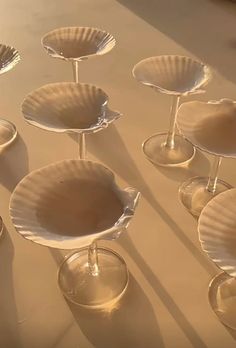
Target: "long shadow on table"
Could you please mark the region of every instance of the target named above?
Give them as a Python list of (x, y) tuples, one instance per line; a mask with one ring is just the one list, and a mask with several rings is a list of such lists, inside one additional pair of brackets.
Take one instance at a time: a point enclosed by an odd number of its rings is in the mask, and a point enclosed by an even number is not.
[[(151, 348), (164, 348), (163, 342), (154, 311), (150, 302), (132, 275), (130, 273), (130, 280), (129, 285), (125, 294), (117, 304), (118, 307), (110, 311), (108, 310), (92, 310), (80, 308), (79, 307), (68, 302), (68, 304), (81, 330), (91, 343), (97, 348), (114, 348), (129, 347), (142, 348), (146, 347)], [(145, 318), (142, 316), (145, 312)]]
[(168, 292), (157, 277), (146, 263), (133, 244), (131, 240), (127, 234), (124, 234), (121, 243), (123, 247), (129, 254), (135, 262), (140, 269), (155, 292), (165, 306), (169, 313), (173, 318), (176, 322), (179, 327), (186, 336), (191, 343), (194, 348), (208, 348), (205, 344), (194, 328), (177, 305)]
[[(139, 170), (128, 151), (116, 128), (112, 125), (103, 132), (94, 134), (87, 141), (87, 145), (89, 152), (93, 153), (96, 157), (111, 168), (116, 173), (125, 180), (139, 189), (144, 197), (158, 214), (171, 229), (176, 236), (185, 246), (204, 269), (211, 275), (215, 275), (215, 268), (204, 256), (201, 252), (186, 236), (184, 232), (176, 223), (172, 218), (162, 207), (156, 199), (151, 190), (142, 176)], [(180, 328), (195, 348), (206, 348), (206, 346), (190, 323), (162, 285), (156, 276), (137, 251), (128, 236), (124, 234), (126, 238), (122, 244), (136, 263), (150, 284)]]
[(180, 166), (174, 168), (163, 167), (155, 165), (152, 163), (155, 168), (164, 175), (172, 180), (179, 182), (183, 182), (189, 178), (191, 177), (198, 176), (208, 176), (209, 174), (210, 169), (210, 165), (209, 161), (203, 153), (196, 149), (196, 153), (193, 159), (189, 164)]
[(14, 247), (9, 234), (5, 228), (2, 236), (0, 240), (0, 302), (0, 331), (1, 329), (0, 338), (0, 348), (21, 348), (22, 346), (19, 330), (19, 326), (17, 314), (17, 310), (14, 291), (13, 275), (12, 266), (13, 261), (14, 257)]
[(28, 153), (26, 145), (23, 140), (19, 133), (14, 142), (8, 147), (0, 153), (0, 185), (5, 186), (11, 193), (19, 181), (29, 172), (28, 163)]
[[(236, 5), (231, 4), (227, 1), (191, 0), (149, 0), (148, 4), (142, 0), (116, 0), (121, 4), (133, 12), (148, 23), (172, 39), (177, 43), (205, 62), (212, 66), (230, 81), (236, 82), (235, 55), (235, 27)], [(155, 55), (170, 53), (164, 52), (159, 50), (158, 40), (153, 45), (153, 51)], [(148, 37), (141, 36), (138, 41), (148, 40)], [(143, 52), (143, 59), (145, 56), (145, 52)]]
[[(142, 196), (146, 199), (162, 220), (166, 223), (176, 236), (191, 253), (192, 255), (209, 274), (213, 276), (215, 273), (215, 269), (207, 259), (188, 237), (186, 236), (184, 232), (173, 219), (159, 203), (146, 182), (128, 151), (122, 139), (114, 125), (110, 125), (105, 131), (91, 135), (91, 140), (88, 136), (87, 143), (88, 150), (96, 156), (102, 162), (107, 165), (116, 173), (130, 184), (140, 190)], [(177, 193), (176, 195), (176, 201), (177, 199)]]

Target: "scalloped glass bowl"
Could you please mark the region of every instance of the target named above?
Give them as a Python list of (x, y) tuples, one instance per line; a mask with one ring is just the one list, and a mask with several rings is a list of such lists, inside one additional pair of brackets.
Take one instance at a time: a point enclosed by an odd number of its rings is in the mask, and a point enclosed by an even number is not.
[(0, 74), (2, 74), (12, 69), (20, 60), (20, 56), (18, 51), (13, 47), (2, 44), (0, 44)]
[(157, 91), (161, 93), (167, 94), (172, 96), (172, 103), (169, 132), (159, 133), (153, 135), (144, 141), (143, 146), (144, 153), (149, 160), (155, 164), (163, 166), (175, 166), (187, 163), (194, 157), (195, 150), (191, 143), (179, 135), (175, 133), (176, 118), (176, 114), (178, 107), (180, 97), (203, 92), (202, 88), (207, 84), (211, 76), (209, 67), (204, 64), (189, 57), (172, 55), (164, 55), (145, 59), (136, 64), (133, 70), (133, 75), (137, 80), (143, 84), (153, 88)]
[(98, 55), (102, 55), (107, 53), (114, 47), (116, 42), (113, 36), (107, 32), (97, 28), (87, 27), (64, 27), (53, 30), (48, 33), (44, 35), (41, 41), (43, 46), (49, 55), (53, 57), (62, 59), (67, 60), (75, 60), (79, 61), (87, 59), (92, 56)]
[(109, 249), (103, 248), (96, 248), (96, 241), (103, 239), (113, 240), (119, 237), (120, 233), (126, 229), (134, 213), (139, 197), (139, 192), (132, 188), (121, 190), (115, 182), (113, 173), (102, 165), (95, 162), (82, 160), (66, 160), (48, 165), (29, 174), (18, 184), (12, 195), (10, 203), (10, 216), (17, 231), (25, 238), (33, 242), (50, 247), (62, 249), (71, 249), (80, 248), (77, 252), (67, 258), (61, 266), (58, 277), (61, 290), (70, 301), (84, 306), (95, 307), (101, 307), (119, 298), (126, 288), (128, 283), (128, 272), (124, 260), (118, 255)]
[(104, 91), (94, 85), (70, 82), (61, 82), (59, 83), (53, 83), (43, 86), (27, 95), (22, 104), (22, 111), (25, 121), (30, 124), (49, 131), (60, 132), (66, 132), (89, 133), (98, 131), (106, 127), (111, 122), (122, 115), (120, 113), (112, 111), (108, 108), (108, 97)]
[(186, 96), (186, 95), (194, 93), (194, 94), (204, 92), (201, 88), (207, 84), (211, 76), (211, 73), (209, 67), (202, 63), (189, 57), (174, 55), (161, 55), (163, 56), (158, 56), (147, 58), (137, 63), (133, 69), (133, 75), (137, 80), (145, 85), (152, 87), (165, 94)]
[[(13, 68), (20, 60), (20, 56), (18, 51), (13, 47), (2, 44), (0, 44), (0, 74), (1, 74), (5, 73)], [(10, 122), (10, 121), (3, 119), (0, 118), (0, 151), (4, 148), (8, 146), (16, 138), (17, 132), (15, 125)]]
[(236, 121), (235, 117), (236, 111), (236, 102), (228, 99), (221, 99), (223, 100), (206, 102), (195, 101), (183, 103), (178, 110), (177, 125), (182, 135), (196, 147), (203, 151), (215, 156), (218, 163), (213, 179), (215, 182), (214, 193), (207, 188), (210, 178), (204, 177), (199, 177), (191, 178), (181, 185), (179, 190), (180, 200), (184, 205), (193, 215), (198, 216), (206, 203), (216, 195), (232, 187), (232, 186), (221, 180), (217, 179), (218, 168), (222, 157), (236, 158)]
[(235, 315), (236, 305), (236, 235), (236, 189), (231, 189), (218, 195), (208, 203), (202, 211), (198, 223), (199, 238), (202, 249), (206, 252), (208, 256), (224, 273), (219, 274), (211, 281), (209, 289), (209, 301), (216, 314), (223, 323), (231, 328), (236, 329), (236, 319)]
[(85, 134), (99, 131), (105, 128), (111, 123), (121, 116), (120, 112), (110, 110), (108, 106), (108, 97), (104, 91), (94, 85), (70, 82), (62, 82), (60, 83), (54, 83), (46, 85), (34, 91), (27, 95), (22, 104), (22, 111), (25, 121), (30, 124), (45, 130), (61, 133), (65, 132), (72, 133), (77, 133), (79, 138), (80, 158), (85, 157)]
[(200, 102), (202, 101), (191, 101), (183, 104), (179, 107), (177, 121), (177, 125), (181, 133), (185, 137), (196, 147), (203, 151), (217, 156), (233, 158), (236, 157), (236, 117), (235, 119), (236, 111), (236, 102), (229, 99), (222, 99), (218, 101)]
[(230, 189), (220, 194), (210, 201), (201, 213), (198, 224), (199, 236), (202, 249), (206, 252), (209, 258), (220, 268), (231, 276), (236, 278), (236, 217), (236, 189)]

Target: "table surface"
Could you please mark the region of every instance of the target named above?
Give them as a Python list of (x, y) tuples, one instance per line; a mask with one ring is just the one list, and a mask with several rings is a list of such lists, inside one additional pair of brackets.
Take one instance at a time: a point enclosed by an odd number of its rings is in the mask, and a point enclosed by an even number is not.
[[(143, 58), (164, 54), (186, 55), (203, 60), (213, 68), (214, 76), (205, 94), (190, 98), (204, 100), (235, 98), (236, 77), (235, 60), (236, 46), (235, 29), (236, 5), (228, 1), (192, 0), (103, 0), (39, 1), (25, 0), (1, 0), (1, 42), (15, 46), (20, 52), (22, 60), (12, 71), (1, 76), (1, 92), (0, 96), (1, 116), (14, 122), (19, 132), (18, 138), (0, 157), (1, 170), (0, 175), (0, 210), (5, 223), (5, 233), (0, 243), (0, 348), (112, 348), (144, 348), (194, 347), (199, 348), (235, 347), (235, 333), (222, 325), (211, 310), (207, 298), (209, 280), (219, 271), (200, 249), (197, 232), (197, 221), (186, 211), (178, 200), (178, 188), (181, 182), (194, 175), (208, 175), (211, 158), (199, 152), (189, 166), (169, 169), (155, 167), (145, 159), (141, 149), (142, 141), (153, 133), (168, 129), (170, 97), (157, 93), (133, 80), (131, 72), (133, 66)], [(50, 133), (28, 125), (23, 120), (20, 106), (25, 95), (34, 89), (51, 82), (72, 80), (71, 66), (67, 63), (49, 57), (41, 47), (40, 39), (48, 31), (61, 26), (88, 26), (99, 27), (112, 33), (118, 39), (115, 49), (105, 56), (92, 59), (80, 64), (80, 80), (100, 86), (109, 95), (111, 107), (122, 112), (124, 116), (107, 129), (87, 137), (88, 157), (100, 161), (113, 170), (120, 185), (137, 187), (143, 195), (127, 234), (122, 235), (118, 241), (102, 242), (120, 253), (126, 259), (130, 273), (130, 284), (126, 294), (113, 312), (83, 310), (66, 302), (57, 286), (57, 268), (64, 254), (26, 241), (17, 234), (11, 223), (8, 210), (10, 195), (16, 185), (27, 173), (50, 163), (68, 158), (77, 158), (78, 150), (75, 141), (67, 135)], [(224, 158), (220, 171), (220, 177), (234, 186), (236, 185), (236, 168), (234, 160)]]

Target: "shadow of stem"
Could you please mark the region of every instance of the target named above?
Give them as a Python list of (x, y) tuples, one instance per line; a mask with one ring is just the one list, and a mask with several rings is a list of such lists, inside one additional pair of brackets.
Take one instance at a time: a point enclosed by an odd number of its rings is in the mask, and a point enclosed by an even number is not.
[(130, 239), (126, 233), (122, 239), (122, 245), (135, 262), (140, 269), (155, 292), (160, 299), (163, 303), (168, 311), (175, 321), (194, 347), (199, 348), (207, 348), (207, 347), (191, 324), (169, 294), (160, 281), (150, 268), (146, 263), (142, 257), (138, 252)]
[[(141, 348), (145, 347), (154, 348), (164, 348), (164, 346), (162, 338), (152, 306), (144, 293), (132, 275), (130, 273), (130, 278), (129, 285), (126, 292), (119, 302), (115, 304), (112, 308), (105, 308), (102, 310), (90, 310), (67, 302), (76, 321), (84, 334), (93, 345), (97, 348), (109, 348), (132, 347)], [(145, 319), (144, 321), (143, 314), (145, 312)]]
[[(192, 254), (192, 255), (207, 272), (211, 275), (215, 275), (215, 268), (194, 244), (185, 234), (184, 232), (173, 219), (159, 203), (156, 199), (140, 172), (134, 161), (128, 151), (122, 139), (114, 125), (112, 123), (108, 128), (101, 132), (96, 133), (87, 139), (87, 144), (88, 150), (96, 156), (100, 160), (111, 168), (116, 173), (131, 185), (137, 188), (163, 221), (168, 225), (175, 235)], [(107, 144), (109, 144), (109, 149), (108, 151)], [(197, 161), (198, 165), (201, 162)]]

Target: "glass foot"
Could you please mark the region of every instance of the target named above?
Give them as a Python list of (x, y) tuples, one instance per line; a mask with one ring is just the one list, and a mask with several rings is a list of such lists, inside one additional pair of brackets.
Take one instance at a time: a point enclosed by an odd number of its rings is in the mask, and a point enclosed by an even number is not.
[(213, 310), (221, 322), (231, 329), (236, 329), (236, 279), (228, 275), (228, 274), (224, 272), (219, 274), (213, 278), (209, 285), (209, 290), (208, 294), (209, 302)]
[(175, 135), (175, 147), (172, 149), (166, 147), (165, 145), (167, 137), (167, 133), (160, 133), (153, 135), (143, 142), (143, 151), (147, 158), (153, 163), (157, 165), (164, 166), (177, 166), (189, 162), (193, 158), (195, 153), (195, 149), (191, 143), (183, 138), (183, 137), (179, 135)]
[(2, 119), (0, 119), (0, 149), (7, 146), (8, 145), (16, 138), (17, 132), (16, 127), (10, 122), (6, 120)]
[(122, 257), (110, 249), (102, 248), (97, 248), (99, 273), (96, 276), (91, 274), (88, 263), (88, 248), (83, 248), (66, 258), (61, 265), (58, 274), (58, 280), (61, 291), (67, 299), (75, 304), (91, 308), (104, 308), (112, 305), (119, 300), (124, 293), (127, 287), (129, 278), (126, 264)]
[(3, 233), (3, 230), (4, 226), (3, 221), (1, 217), (0, 215), (0, 239)]
[(218, 179), (217, 184), (216, 190), (214, 194), (205, 189), (208, 183), (208, 177), (194, 177), (186, 181), (180, 186), (179, 191), (179, 198), (182, 203), (189, 212), (193, 215), (197, 217), (199, 216), (202, 210), (209, 201), (218, 194), (233, 187), (230, 184)]

